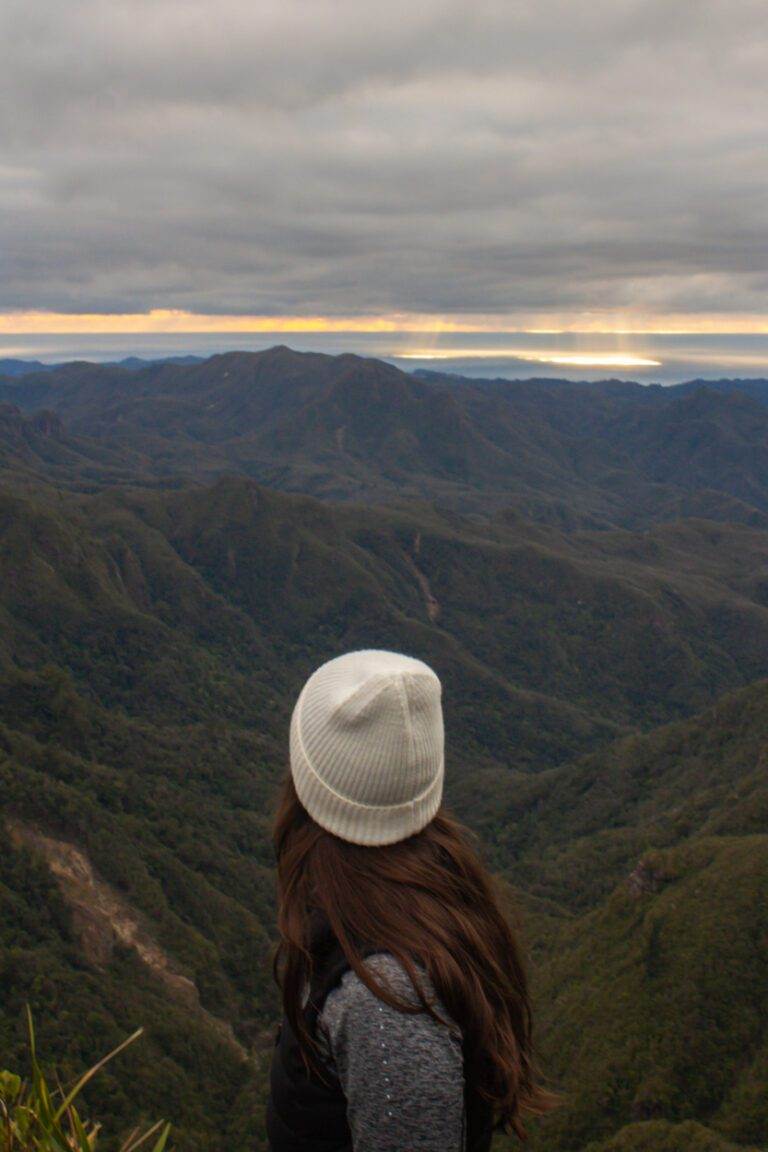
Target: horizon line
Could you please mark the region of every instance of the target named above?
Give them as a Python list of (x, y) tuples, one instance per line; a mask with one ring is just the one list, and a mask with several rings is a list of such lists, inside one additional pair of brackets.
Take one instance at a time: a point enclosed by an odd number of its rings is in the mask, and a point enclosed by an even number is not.
[(768, 335), (768, 315), (743, 314), (736, 317), (718, 313), (701, 313), (682, 321), (669, 315), (629, 318), (626, 313), (612, 317), (610, 312), (586, 312), (570, 318), (553, 316), (525, 319), (493, 314), (474, 317), (411, 313), (354, 316), (235, 314), (198, 313), (177, 309), (153, 309), (145, 312), (123, 313), (74, 313), (33, 310), (0, 312), (0, 336), (8, 337), (61, 335), (84, 336), (154, 335), (317, 334), (429, 334), (433, 336), (482, 334), (517, 335), (685, 336)]

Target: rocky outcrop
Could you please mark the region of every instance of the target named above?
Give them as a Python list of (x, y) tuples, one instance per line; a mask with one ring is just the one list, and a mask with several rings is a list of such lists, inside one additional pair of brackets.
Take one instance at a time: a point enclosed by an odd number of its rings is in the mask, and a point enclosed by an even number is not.
[(29, 420), (29, 424), (36, 434), (45, 438), (50, 438), (59, 439), (63, 434), (63, 425), (61, 420), (54, 412), (44, 409), (33, 414)]
[(59, 439), (63, 434), (63, 426), (59, 416), (48, 410), (40, 410), (27, 418), (16, 405), (0, 402), (0, 434), (6, 443), (19, 445), (26, 444), (33, 446), (38, 439)]
[(626, 883), (631, 896), (637, 899), (645, 895), (657, 893), (668, 879), (663, 871), (642, 858), (628, 877)]
[(419, 531), (414, 539), (412, 556), (405, 552), (405, 559), (416, 580), (422, 595), (427, 616), (430, 622), (435, 622), (440, 613), (440, 605), (432, 591), (428, 578), (418, 565), (415, 559), (420, 555), (421, 543), (421, 534)]
[(9, 816), (6, 823), (10, 839), (14, 847), (27, 849), (44, 860), (57, 883), (71, 914), (72, 927), (87, 961), (98, 968), (108, 966), (116, 944), (131, 949), (142, 963), (160, 982), (169, 996), (201, 1018), (244, 1057), (247, 1053), (236, 1038), (230, 1024), (214, 1016), (201, 1006), (198, 989), (194, 981), (180, 969), (174, 960), (154, 939), (145, 918), (105, 881), (98, 877), (85, 853), (78, 847)]

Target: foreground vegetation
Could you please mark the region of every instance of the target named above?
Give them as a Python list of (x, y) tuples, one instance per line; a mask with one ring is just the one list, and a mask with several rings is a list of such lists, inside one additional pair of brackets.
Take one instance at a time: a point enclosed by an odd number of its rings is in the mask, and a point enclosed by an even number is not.
[[(103, 1145), (100, 1123), (82, 1119), (78, 1109), (78, 1099), (86, 1085), (111, 1061), (142, 1035), (140, 1029), (80, 1077), (72, 1086), (50, 1085), (38, 1058), (32, 1018), (28, 1011), (30, 1074), (27, 1079), (7, 1070), (0, 1070), (0, 1152), (94, 1152)], [(159, 1121), (146, 1128), (135, 1128), (121, 1141), (117, 1152), (137, 1152), (142, 1148), (149, 1152), (164, 1152), (170, 1133), (170, 1124)]]

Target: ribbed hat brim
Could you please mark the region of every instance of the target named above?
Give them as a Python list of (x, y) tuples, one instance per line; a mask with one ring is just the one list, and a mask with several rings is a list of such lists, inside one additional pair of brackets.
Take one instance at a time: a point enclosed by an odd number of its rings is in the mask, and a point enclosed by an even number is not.
[(441, 805), (444, 777), (444, 764), (441, 760), (438, 770), (426, 789), (416, 798), (397, 805), (367, 805), (356, 802), (337, 793), (319, 776), (310, 763), (303, 748), (297, 720), (300, 713), (300, 700), (292, 716), (290, 731), (290, 757), (292, 777), (299, 799), (310, 815), (322, 828), (347, 841), (364, 846), (379, 846), (398, 842), (422, 830), (434, 817)]

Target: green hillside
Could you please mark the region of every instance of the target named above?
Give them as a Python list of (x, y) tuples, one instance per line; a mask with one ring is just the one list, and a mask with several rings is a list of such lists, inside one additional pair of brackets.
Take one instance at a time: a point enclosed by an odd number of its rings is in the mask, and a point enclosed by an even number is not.
[(768, 682), (763, 681), (724, 698), (702, 715), (613, 745), (605, 751), (537, 778), (516, 811), (501, 814), (498, 851), (508, 859), (507, 875), (526, 909), (533, 954), (541, 1049), (546, 1066), (564, 1091), (565, 1106), (541, 1123), (534, 1147), (549, 1151), (568, 1148), (613, 1149), (673, 1149), (689, 1138), (693, 1148), (727, 1148), (732, 1143), (763, 1146), (768, 1132), (768, 789)]
[(22, 496), (0, 490), (1, 668), (36, 670), (48, 663), (65, 670), (82, 697), (163, 728), (217, 722), (258, 736), (272, 752), (281, 747), (291, 699), (314, 664), (345, 648), (375, 644), (419, 651), (439, 669), (453, 706), (447, 712), (455, 764), (466, 763), (473, 776), (457, 772), (452, 792), (479, 819), (484, 797), (496, 810), (511, 769), (539, 772), (623, 733), (692, 712), (721, 692), (759, 676), (768, 655), (768, 610), (760, 577), (742, 575), (742, 557), (758, 575), (768, 555), (768, 535), (753, 529), (696, 523), (646, 534), (564, 535), (516, 521), (480, 526), (421, 507), (391, 511), (333, 507), (261, 489), (248, 480), (226, 480), (211, 488), (164, 491), (109, 489), (88, 497), (44, 490)]
[[(196, 733), (187, 738), (185, 776), (180, 779), (178, 749), (155, 748), (153, 764), (141, 756), (141, 742), (95, 715), (106, 736), (126, 748), (119, 768), (65, 751), (65, 741), (26, 738), (5, 725), (0, 726), (0, 780), (5, 818), (0, 833), (0, 978), (3, 988), (0, 1045), (7, 1066), (26, 1067), (24, 1005), (32, 1004), (43, 1049), (58, 1059), (63, 1077), (74, 1073), (144, 1023), (147, 1030), (141, 1044), (104, 1072), (89, 1099), (111, 1126), (124, 1131), (140, 1117), (173, 1116), (177, 1147), (194, 1149), (229, 1148), (235, 1132), (260, 1132), (261, 1060), (274, 1010), (265, 927), (271, 923), (271, 873), (265, 851), (264, 801), (257, 784), (240, 795), (238, 806), (202, 797), (198, 778), (211, 769), (211, 746)], [(44, 675), (34, 687), (35, 706), (58, 726), (77, 725), (70, 711), (75, 701), (59, 678)], [(237, 776), (236, 758), (222, 741), (226, 775)], [(123, 763), (133, 755), (139, 760), (131, 772)], [(92, 868), (99, 886), (87, 883)]]
[(493, 842), (498, 861), (528, 893), (545, 895), (577, 912), (607, 894), (647, 848), (666, 848), (691, 835), (750, 835), (762, 833), (768, 825), (768, 681), (763, 680), (718, 699), (712, 707), (694, 719), (664, 726), (646, 735), (621, 739), (605, 749), (519, 783), (511, 803), (498, 805), (483, 827), (486, 840)]
[(537, 977), (542, 1051), (552, 1072), (563, 1083), (569, 1103), (542, 1126), (540, 1148), (576, 1148), (633, 1121), (651, 1119), (707, 1121), (721, 1135), (742, 1143), (762, 1143), (768, 1131), (768, 1095), (764, 1089), (768, 1059), (768, 978), (765, 961), (768, 944), (768, 835), (697, 839), (670, 849), (643, 854), (641, 866), (592, 911), (558, 927)]

